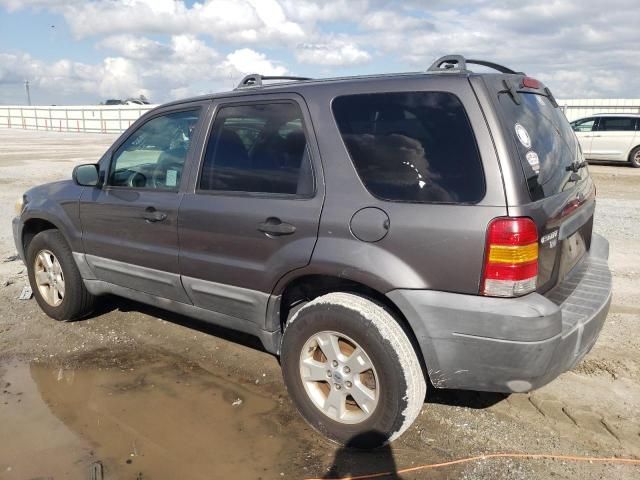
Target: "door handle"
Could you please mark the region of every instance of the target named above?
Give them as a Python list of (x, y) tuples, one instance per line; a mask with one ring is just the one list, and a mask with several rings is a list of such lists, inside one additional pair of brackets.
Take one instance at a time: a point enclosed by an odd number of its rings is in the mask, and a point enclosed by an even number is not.
[(152, 206), (146, 208), (142, 216), (147, 222), (152, 223), (164, 221), (167, 217), (166, 213), (157, 210)]
[(288, 235), (292, 234), (296, 231), (296, 227), (291, 224), (283, 222), (278, 218), (274, 217), (269, 217), (266, 221), (258, 225), (258, 230), (270, 236), (277, 236)]

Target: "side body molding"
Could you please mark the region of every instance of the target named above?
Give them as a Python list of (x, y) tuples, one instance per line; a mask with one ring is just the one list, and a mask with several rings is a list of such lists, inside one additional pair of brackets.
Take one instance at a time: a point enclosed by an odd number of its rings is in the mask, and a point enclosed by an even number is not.
[(182, 276), (182, 283), (191, 303), (216, 312), (254, 323), (258, 326), (264, 325), (265, 314), (270, 295), (259, 291), (220, 283)]
[[(254, 335), (260, 339), (265, 349), (271, 353), (277, 353), (280, 342), (279, 324), (276, 330), (264, 329), (265, 317), (270, 298), (268, 294), (252, 290), (200, 280), (130, 264), (76, 252), (73, 256), (87, 289), (94, 295), (112, 294), (158, 307), (216, 325)], [(201, 296), (207, 301), (207, 308), (195, 306), (191, 300), (191, 296)], [(148, 291), (161, 292), (160, 294), (152, 294)], [(121, 286), (124, 281), (129, 287)]]
[(171, 273), (113, 260), (86, 254), (84, 258), (96, 278), (115, 285), (128, 285), (131, 289), (142, 292), (153, 293), (168, 299), (184, 303), (190, 303), (182, 285), (178, 274)]

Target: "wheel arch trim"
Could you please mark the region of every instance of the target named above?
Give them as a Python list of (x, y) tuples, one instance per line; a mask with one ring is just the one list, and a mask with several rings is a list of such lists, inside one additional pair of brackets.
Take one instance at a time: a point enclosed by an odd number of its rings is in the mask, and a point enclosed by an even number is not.
[[(271, 295), (267, 310), (266, 329), (270, 331), (278, 331), (281, 336), (287, 323), (291, 320), (289, 305), (286, 305), (292, 300), (286, 295), (298, 286), (303, 285), (307, 282), (327, 282), (327, 289), (320, 288), (316, 291), (317, 295), (308, 300), (312, 300), (326, 294), (339, 292), (356, 294), (383, 307), (390, 313), (407, 335), (419, 360), (425, 379), (429, 378), (425, 356), (411, 323), (400, 308), (390, 297), (373, 286), (369, 285), (358, 280), (353, 280), (329, 274), (322, 274), (305, 272), (304, 269), (299, 269), (296, 275), (289, 276), (285, 283), (282, 279), (278, 284), (279, 294)], [(278, 355), (282, 347), (278, 346)]]
[[(60, 231), (68, 245), (71, 245), (70, 239), (68, 233), (59, 220), (45, 212), (28, 212), (28, 214), (22, 218), (21, 222), (20, 243), (24, 251), (25, 259), (27, 251), (28, 245), (26, 242), (27, 235), (31, 235), (30, 240), (42, 231), (54, 229)], [(42, 224), (40, 226), (45, 228), (34, 227), (34, 231), (30, 231), (29, 226), (34, 226), (40, 223)]]

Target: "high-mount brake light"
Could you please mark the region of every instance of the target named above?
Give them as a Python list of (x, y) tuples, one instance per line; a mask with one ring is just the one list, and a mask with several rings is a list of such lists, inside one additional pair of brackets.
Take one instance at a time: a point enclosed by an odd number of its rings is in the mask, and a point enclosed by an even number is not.
[(537, 227), (531, 218), (525, 217), (500, 217), (492, 220), (488, 227), (486, 241), (485, 262), (481, 286), (481, 295), (500, 297), (517, 297), (531, 292), (536, 289), (538, 270), (538, 238)]
[(541, 88), (541, 84), (540, 81), (530, 77), (524, 77), (522, 80), (522, 87), (537, 89)]

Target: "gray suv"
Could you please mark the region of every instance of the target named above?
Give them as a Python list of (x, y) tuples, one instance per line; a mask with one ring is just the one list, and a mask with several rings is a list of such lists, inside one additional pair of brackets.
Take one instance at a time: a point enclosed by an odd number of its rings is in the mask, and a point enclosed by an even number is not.
[[(542, 386), (575, 365), (593, 347), (609, 309), (611, 290), (607, 240), (592, 232), (596, 192), (578, 142), (549, 89), (535, 79), (490, 62), (447, 56), (437, 60), (426, 72), (315, 80), (249, 76), (233, 91), (170, 103), (148, 112), (127, 130), (96, 164), (77, 166), (71, 180), (36, 187), (23, 194), (13, 226), (16, 246), (26, 264), (36, 300), (48, 316), (65, 321), (89, 315), (99, 294), (119, 295), (259, 337), (266, 350), (280, 357), (285, 384), (301, 414), (314, 428), (341, 444), (356, 438), (362, 447), (398, 438), (412, 423), (422, 408), (428, 387), (521, 393)], [(477, 63), (498, 73), (473, 73), (467, 65)]]

